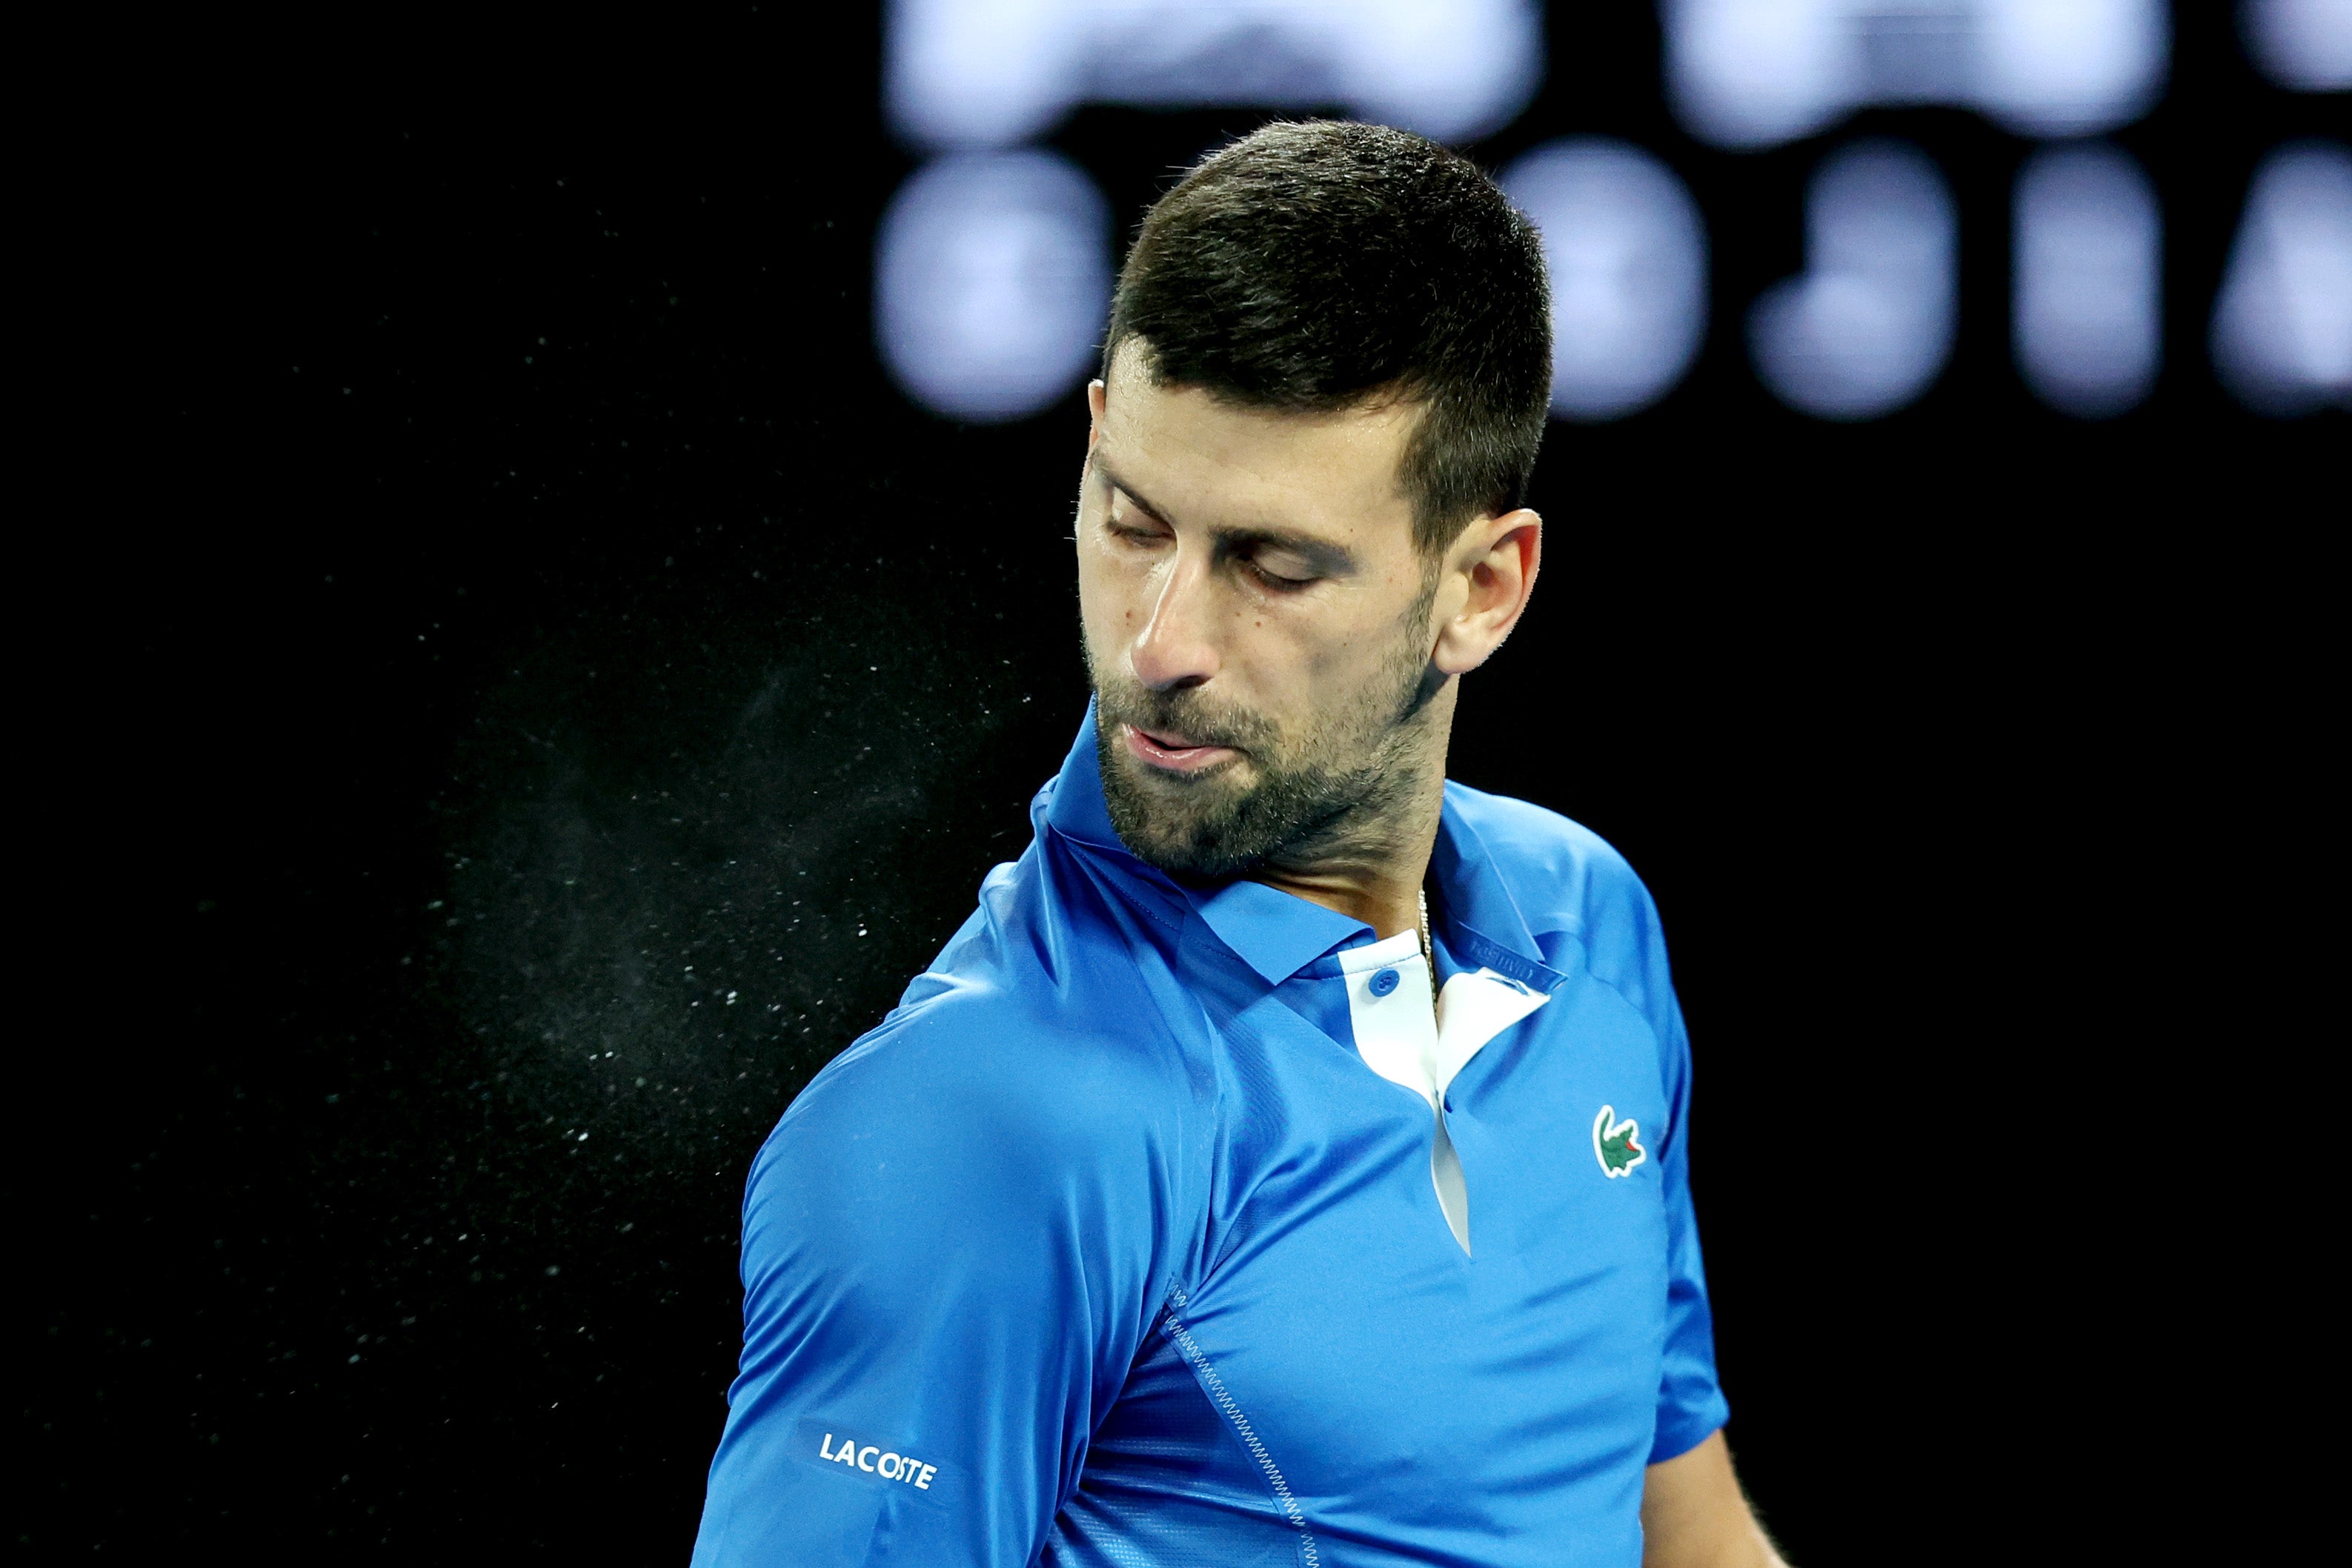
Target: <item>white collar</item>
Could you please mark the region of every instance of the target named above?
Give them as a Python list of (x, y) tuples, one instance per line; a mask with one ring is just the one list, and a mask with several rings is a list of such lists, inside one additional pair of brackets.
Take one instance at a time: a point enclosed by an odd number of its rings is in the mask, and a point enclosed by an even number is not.
[[(1357, 1047), (1366, 1064), (1380, 1076), (1420, 1094), (1434, 1111), (1440, 1109), (1444, 1091), (1461, 1069), (1490, 1039), (1547, 1003), (1548, 996), (1489, 969), (1458, 973), (1446, 982), (1432, 1008), (1430, 973), (1422, 953), (1417, 931), (1407, 931), (1381, 942), (1339, 953)], [(1384, 995), (1374, 994), (1374, 977), (1385, 969), (1396, 972), (1397, 984)]]
[(1466, 1256), (1471, 1251), (1466, 1182), (1446, 1124), (1445, 1092), (1463, 1067), (1491, 1039), (1545, 1004), (1549, 997), (1489, 969), (1458, 973), (1446, 982), (1433, 1010), (1430, 973), (1415, 930), (1339, 954), (1357, 1047), (1363, 1060), (1376, 1074), (1421, 1096), (1432, 1112), (1430, 1164), (1433, 1185), (1444, 1220)]

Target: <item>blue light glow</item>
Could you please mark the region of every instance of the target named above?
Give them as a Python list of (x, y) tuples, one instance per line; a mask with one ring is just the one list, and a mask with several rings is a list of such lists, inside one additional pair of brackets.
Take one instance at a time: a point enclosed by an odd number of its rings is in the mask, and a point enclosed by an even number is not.
[(1528, 104), (1543, 72), (1541, 11), (1528, 0), (1227, 0), (1213, 5), (1173, 0), (896, 0), (889, 13), (885, 93), (892, 122), (905, 140), (925, 148), (1005, 145), (1045, 134), (1083, 101), (1160, 108), (1243, 105), (1309, 110), (1339, 105), (1356, 117), (1414, 131), (1440, 141), (1466, 141), (1501, 128)]
[(1661, 398), (1684, 375), (1704, 336), (1707, 318), (1706, 236), (1700, 213), (1682, 182), (1659, 159), (1630, 144), (1594, 137), (1549, 142), (1522, 156), (1499, 175), (1503, 187), (1542, 232), (1551, 289), (1554, 339), (1553, 413), (1574, 419), (1609, 419), (1630, 414)]
[(1853, 420), (1883, 416), (1914, 401), (1936, 380), (1949, 355), (1954, 328), (1956, 217), (1950, 190), (1932, 162), (1906, 142), (1866, 142), (1840, 150), (1823, 162), (1807, 195), (1807, 272), (1775, 285), (1758, 300), (1749, 320), (1750, 347), (1759, 376), (1776, 395), (1791, 406), (1826, 419)]
[(940, 414), (971, 422), (1001, 421), (1037, 412), (1076, 386), (1091, 366), (1106, 315), (1112, 280), (1109, 211), (1099, 191), (1078, 167), (1049, 151), (950, 154), (921, 169), (901, 188), (882, 221), (877, 240), (875, 310), (877, 340), (884, 362), (909, 397)]
[(2299, 91), (2327, 91), (2352, 89), (2352, 0), (2248, 0), (2242, 13), (2250, 53), (2260, 68), (2277, 84)]
[(2012, 230), (2014, 304), (2013, 345), (2019, 371), (2039, 396), (2057, 409), (2084, 417), (2105, 417), (2125, 412), (2144, 400), (2157, 374), (2161, 351), (2161, 222), (2151, 182), (2127, 153), (2106, 144), (2071, 144), (2044, 150), (2031, 159), (2017, 179)]
[(2161, 0), (1663, 0), (1666, 70), (1671, 102), (1685, 126), (1702, 139), (1730, 148), (1774, 146), (1827, 128), (1853, 110), (1873, 104), (1944, 104), (1978, 110), (2010, 130), (2032, 136), (2073, 136), (2113, 129), (2143, 114), (2162, 89), (2169, 59), (2169, 18)]
[(2352, 407), (2352, 153), (2340, 143), (2307, 141), (2273, 153), (2255, 174), (2215, 310), (2212, 327), (2212, 358), (2222, 381), (2242, 402), (2260, 412), (2284, 416), (2326, 406)]

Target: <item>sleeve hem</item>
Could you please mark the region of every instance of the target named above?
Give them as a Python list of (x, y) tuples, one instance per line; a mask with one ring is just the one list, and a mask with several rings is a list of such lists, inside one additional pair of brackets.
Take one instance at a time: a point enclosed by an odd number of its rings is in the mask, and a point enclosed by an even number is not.
[(1698, 1408), (1675, 1413), (1671, 1418), (1662, 1413), (1648, 1464), (1654, 1465), (1668, 1461), (1692, 1450), (1727, 1424), (1729, 1413), (1727, 1402), (1719, 1393)]

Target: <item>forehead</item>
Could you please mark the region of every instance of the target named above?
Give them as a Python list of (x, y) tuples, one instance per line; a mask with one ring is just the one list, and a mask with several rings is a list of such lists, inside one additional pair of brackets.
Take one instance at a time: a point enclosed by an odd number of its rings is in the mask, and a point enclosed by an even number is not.
[(1402, 484), (1402, 463), (1419, 413), (1418, 405), (1394, 399), (1328, 413), (1297, 413), (1244, 406), (1221, 400), (1201, 387), (1157, 385), (1137, 353), (1122, 345), (1107, 379), (1103, 434), (1096, 455), (1104, 467), (1167, 513), (1171, 524), (1217, 527), (1284, 527), (1364, 547), (1387, 535), (1409, 543), (1412, 509)]

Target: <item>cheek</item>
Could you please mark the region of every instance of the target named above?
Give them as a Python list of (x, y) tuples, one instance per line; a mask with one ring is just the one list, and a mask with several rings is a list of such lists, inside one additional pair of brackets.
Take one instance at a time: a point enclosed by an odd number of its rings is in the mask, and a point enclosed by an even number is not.
[(1172, 552), (1143, 551), (1129, 547), (1098, 535), (1077, 545), (1077, 576), (1082, 615), (1091, 621), (1139, 624), (1149, 618), (1165, 582), (1165, 572), (1174, 563)]
[(1078, 589), (1082, 631), (1090, 650), (1097, 654), (1131, 635), (1137, 593), (1129, 574), (1120, 571), (1098, 551), (1081, 544), (1078, 551)]
[(1364, 703), (1385, 708), (1398, 681), (1418, 669), (1427, 649), (1419, 647), (1419, 632), (1402, 624), (1400, 611), (1389, 608), (1380, 614), (1351, 617), (1347, 626), (1329, 626), (1284, 642), (1280, 654), (1296, 673), (1289, 684), (1309, 695), (1308, 709), (1319, 723), (1354, 713)]

